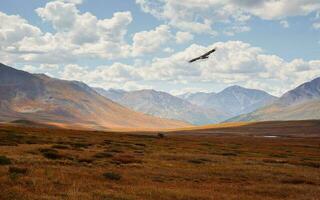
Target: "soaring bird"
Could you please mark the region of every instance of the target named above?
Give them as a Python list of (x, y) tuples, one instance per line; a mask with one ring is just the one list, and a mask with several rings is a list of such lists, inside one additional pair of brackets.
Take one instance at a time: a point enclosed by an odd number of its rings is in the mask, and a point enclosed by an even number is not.
[(216, 51), (216, 48), (213, 49), (206, 53), (200, 56), (189, 61), (189, 63), (191, 63), (201, 59), (208, 59), (210, 54), (211, 54)]

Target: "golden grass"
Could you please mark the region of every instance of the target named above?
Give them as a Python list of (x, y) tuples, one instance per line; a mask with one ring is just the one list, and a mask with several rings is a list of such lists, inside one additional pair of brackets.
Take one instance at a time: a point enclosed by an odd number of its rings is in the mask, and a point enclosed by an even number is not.
[[(113, 132), (91, 131), (22, 127), (5, 125), (0, 125), (0, 156), (5, 156), (10, 159), (11, 165), (0, 165), (0, 200), (21, 199), (25, 200), (42, 199), (62, 199), (71, 200), (75, 199), (116, 200), (169, 200), (173, 199), (181, 200), (244, 199), (242, 200), (271, 199), (318, 199), (320, 195), (320, 154), (319, 121), (305, 121), (303, 122), (284, 122), (279, 126), (279, 122), (271, 123), (249, 124), (237, 127), (228, 126), (221, 129), (203, 130), (185, 130), (181, 132), (165, 132), (163, 138), (159, 137), (156, 132)], [(264, 135), (279, 135), (279, 138), (265, 138)], [(60, 155), (56, 157), (45, 156), (45, 152)]]

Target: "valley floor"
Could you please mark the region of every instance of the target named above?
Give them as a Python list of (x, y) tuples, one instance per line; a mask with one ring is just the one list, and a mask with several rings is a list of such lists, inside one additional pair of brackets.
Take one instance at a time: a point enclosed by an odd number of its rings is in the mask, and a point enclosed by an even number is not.
[(17, 199), (29, 200), (40, 199), (56, 199), (133, 200), (182, 200), (241, 199), (245, 200), (268, 199), (319, 199), (320, 195), (320, 121), (302, 121), (283, 123), (270, 122), (231, 127), (198, 129), (175, 132), (155, 133), (119, 133), (91, 131), (82, 131), (45, 128), (32, 128), (7, 125), (0, 125), (0, 200)]

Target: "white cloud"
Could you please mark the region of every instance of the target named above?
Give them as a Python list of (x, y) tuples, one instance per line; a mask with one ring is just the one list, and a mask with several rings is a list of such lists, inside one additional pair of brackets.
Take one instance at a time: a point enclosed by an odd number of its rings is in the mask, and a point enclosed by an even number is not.
[(147, 53), (152, 53), (158, 50), (170, 40), (172, 36), (170, 29), (170, 27), (166, 25), (161, 25), (152, 30), (148, 31), (144, 31), (136, 33), (133, 37), (133, 54), (136, 56), (141, 55)]
[(59, 0), (59, 1), (71, 3), (75, 4), (79, 4), (83, 3), (83, 0)]
[(46, 4), (44, 8), (37, 8), (36, 11), (39, 16), (44, 20), (47, 21), (52, 22), (54, 28), (59, 31), (67, 31), (73, 28), (74, 24), (75, 24), (78, 13), (78, 11), (75, 5), (71, 3), (66, 3), (58, 1), (54, 1)]
[(168, 47), (163, 50), (163, 51), (167, 53), (173, 53), (174, 51), (175, 50), (169, 47)]
[(320, 30), (320, 22), (315, 22), (317, 23), (313, 23), (313, 28), (318, 30), (319, 28)]
[(248, 26), (243, 26), (243, 25), (241, 26), (235, 26), (228, 28), (224, 31), (225, 34), (229, 36), (233, 36), (238, 33), (247, 32), (251, 30), (252, 29)]
[(121, 84), (127, 81), (132, 81), (136, 80), (140, 78), (138, 74), (136, 74), (135, 69), (133, 66), (128, 65), (120, 63), (115, 63), (110, 66), (100, 66), (96, 68), (92, 69), (82, 66), (74, 64), (70, 64), (65, 66), (60, 74), (60, 75), (63, 79), (72, 80), (85, 80), (89, 83), (91, 84), (95, 84), (98, 82), (102, 83), (105, 82), (109, 82)]
[(184, 32), (178, 31), (176, 34), (176, 42), (179, 44), (185, 43), (193, 40), (194, 36), (190, 33), (188, 32)]
[(290, 26), (289, 22), (285, 20), (282, 20), (279, 22), (282, 27), (285, 28), (289, 28)]
[(180, 89), (176, 90), (178, 89), (171, 90), (170, 93), (171, 94), (176, 96), (189, 93), (190, 94), (200, 92), (208, 93), (213, 91), (210, 91), (206, 89), (195, 87), (185, 87), (187, 88)]
[[(149, 13), (159, 19), (167, 21), (169, 24), (182, 30), (198, 33), (203, 33), (214, 34), (215, 30), (214, 26), (217, 24), (222, 23), (226, 26), (230, 26), (229, 29), (235, 29), (248, 31), (249, 29), (239, 28), (242, 27), (247, 27), (246, 22), (253, 16), (267, 20), (282, 20), (291, 16), (304, 16), (314, 12), (320, 11), (320, 2), (317, 0), (255, 0), (246, 0), (242, 1), (236, 0), (187, 0), (183, 1), (167, 0), (136, 0), (136, 3), (140, 5), (141, 8), (144, 12)], [(230, 31), (225, 32), (230, 34)], [(231, 28), (233, 27), (239, 27), (237, 28)]]
[(40, 36), (42, 33), (40, 29), (36, 27), (31, 25), (24, 19), (17, 15), (7, 15), (4, 13), (0, 12), (0, 49), (4, 51), (13, 51), (17, 49), (18, 48), (17, 43), (18, 42), (25, 38), (36, 37)]
[(18, 16), (10, 15), (0, 12), (0, 55), (4, 57), (3, 62), (12, 63), (13, 61), (18, 62), (59, 63), (71, 63), (77, 60), (94, 58), (111, 59), (126, 58), (131, 56), (131, 47), (125, 40), (125, 36), (127, 32), (127, 27), (132, 21), (132, 16), (130, 12), (117, 12), (109, 19), (100, 19), (88, 12), (82, 13), (76, 7), (75, 3), (81, 3), (81, 1), (50, 1), (42, 8), (36, 9), (37, 14), (46, 22), (51, 23), (56, 32), (52, 33), (48, 32), (44, 33), (38, 28), (30, 24), (24, 19)]

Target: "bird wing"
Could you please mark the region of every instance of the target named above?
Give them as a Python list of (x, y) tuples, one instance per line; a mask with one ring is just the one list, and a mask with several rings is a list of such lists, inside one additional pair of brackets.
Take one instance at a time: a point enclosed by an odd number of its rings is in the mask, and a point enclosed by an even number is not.
[(189, 61), (189, 63), (195, 62), (196, 61), (200, 59), (200, 57), (196, 57), (198, 58), (195, 58)]
[(189, 63), (191, 63), (201, 59), (207, 59), (210, 54), (216, 51), (216, 49), (213, 49), (208, 52), (200, 56), (189, 61)]
[(208, 56), (217, 50), (215, 49), (213, 49), (203, 55), (201, 56), (206, 57)]

